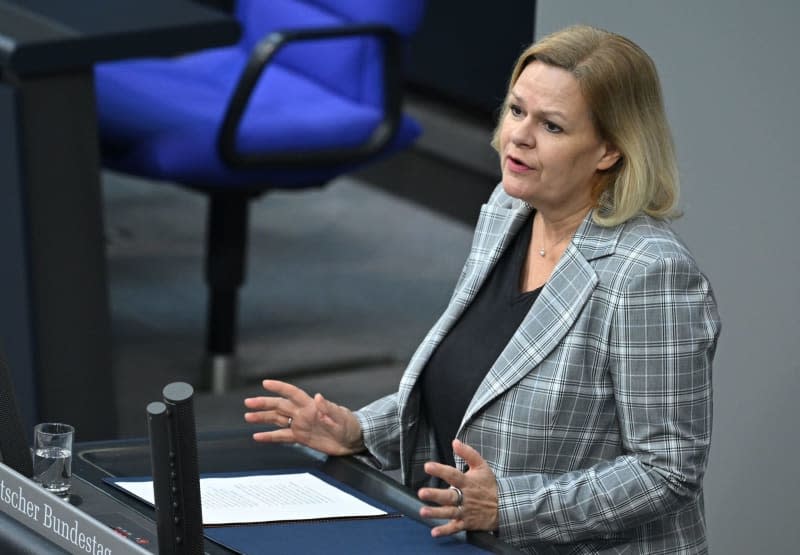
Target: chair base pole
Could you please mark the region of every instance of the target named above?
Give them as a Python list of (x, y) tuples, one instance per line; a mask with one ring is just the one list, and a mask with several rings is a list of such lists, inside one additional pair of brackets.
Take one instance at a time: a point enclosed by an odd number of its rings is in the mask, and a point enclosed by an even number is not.
[(210, 391), (214, 394), (220, 394), (228, 392), (231, 388), (235, 379), (236, 364), (235, 357), (231, 355), (212, 355), (209, 360)]

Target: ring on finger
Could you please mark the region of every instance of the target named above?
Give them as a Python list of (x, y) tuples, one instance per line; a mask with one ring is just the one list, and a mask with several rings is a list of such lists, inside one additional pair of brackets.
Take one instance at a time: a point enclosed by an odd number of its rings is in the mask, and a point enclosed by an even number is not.
[(291, 428), (293, 420), (293, 418), (292, 416), (288, 416), (288, 419), (286, 427), (289, 428)]
[(457, 487), (451, 485), (449, 489), (455, 492), (457, 497), (455, 502), (454, 505), (460, 507), (463, 503), (463, 492)]
[(461, 519), (463, 519), (463, 505), (457, 505), (456, 507), (457, 513), (456, 518)]

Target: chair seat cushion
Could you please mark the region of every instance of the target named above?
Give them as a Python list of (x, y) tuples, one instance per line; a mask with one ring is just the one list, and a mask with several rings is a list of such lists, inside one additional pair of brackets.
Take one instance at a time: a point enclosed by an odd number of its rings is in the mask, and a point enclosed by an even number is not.
[[(171, 59), (141, 59), (97, 65), (95, 75), (99, 122), (106, 165), (119, 170), (158, 179), (170, 180), (197, 187), (290, 187), (325, 181), (355, 167), (310, 168), (302, 171), (276, 169), (233, 171), (222, 162), (217, 151), (217, 136), (234, 86), (246, 63), (247, 53), (236, 45)], [(279, 64), (270, 64), (262, 76), (249, 104), (237, 137), (237, 146), (240, 152), (270, 152), (355, 146), (367, 139), (381, 118), (381, 108), (337, 94), (320, 84)], [(408, 145), (420, 133), (417, 124), (405, 115), (400, 131), (384, 155)]]

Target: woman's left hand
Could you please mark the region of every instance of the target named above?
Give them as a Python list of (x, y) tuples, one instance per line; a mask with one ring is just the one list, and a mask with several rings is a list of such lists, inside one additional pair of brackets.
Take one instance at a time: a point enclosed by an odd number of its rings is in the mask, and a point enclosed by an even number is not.
[[(421, 488), (418, 493), (419, 498), (426, 503), (434, 503), (440, 506), (426, 506), (420, 509), (421, 517), (429, 519), (448, 519), (447, 523), (432, 529), (431, 534), (435, 537), (449, 535), (466, 530), (482, 530), (491, 531), (496, 529), (498, 522), (497, 482), (492, 470), (476, 450), (458, 440), (453, 440), (454, 453), (463, 458), (468, 466), (468, 471), (464, 473), (453, 467), (433, 462), (426, 462), (424, 469), (427, 474), (439, 478), (449, 484), (452, 488)], [(458, 488), (462, 492), (460, 496), (453, 488)], [(460, 497), (461, 505), (457, 505)]]

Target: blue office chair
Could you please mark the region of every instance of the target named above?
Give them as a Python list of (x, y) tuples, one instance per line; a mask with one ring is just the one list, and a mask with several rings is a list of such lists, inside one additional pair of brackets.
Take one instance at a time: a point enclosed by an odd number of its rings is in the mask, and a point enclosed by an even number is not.
[(209, 294), (206, 348), (211, 360), (209, 380), (212, 390), (225, 390), (231, 377), (235, 346), (238, 288), (244, 283), (249, 201), (269, 189), (315, 187), (411, 144), (421, 130), (401, 109), (402, 68), (405, 42), (421, 20), (425, 0), (239, 0), (234, 11), (244, 30), (239, 44), (170, 59), (140, 59), (103, 64), (96, 67), (95, 78), (103, 164), (118, 171), (178, 184), (209, 196), (205, 268)]

